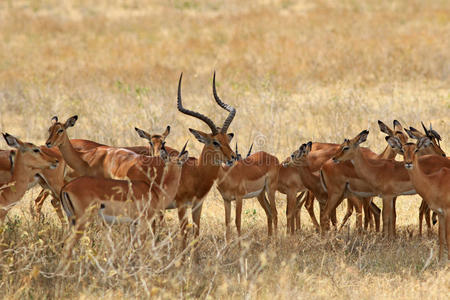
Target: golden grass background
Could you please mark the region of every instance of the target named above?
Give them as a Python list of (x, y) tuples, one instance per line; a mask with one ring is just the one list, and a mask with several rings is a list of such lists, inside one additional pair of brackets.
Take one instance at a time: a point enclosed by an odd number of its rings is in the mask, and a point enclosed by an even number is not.
[[(45, 141), (51, 116), (58, 115), (61, 120), (78, 113), (80, 119), (70, 133), (71, 138), (85, 138), (112, 145), (144, 145), (133, 130), (135, 126), (154, 132), (162, 131), (169, 123), (173, 129), (166, 143), (178, 149), (189, 138), (189, 152), (197, 157), (202, 146), (188, 133), (187, 127), (206, 130), (205, 124), (176, 112), (176, 87), (180, 72), (184, 72), (183, 93), (185, 106), (207, 114), (220, 125), (226, 115), (212, 100), (212, 74), (216, 69), (218, 92), (222, 99), (238, 109), (231, 127), (243, 153), (254, 140), (256, 150), (265, 150), (283, 159), (302, 143), (309, 141), (339, 142), (367, 128), (371, 131), (367, 145), (380, 152), (386, 145), (376, 123), (379, 119), (389, 124), (396, 118), (405, 125), (419, 127), (420, 121), (431, 122), (443, 138), (442, 149), (450, 152), (450, 4), (446, 1), (288, 1), (182, 1), (52, 0), (8, 1), (0, 2), (0, 130), (39, 144)], [(96, 297), (221, 298), (409, 298), (446, 298), (450, 291), (449, 269), (434, 257), (427, 263), (430, 251), (437, 252), (437, 236), (417, 238), (418, 197), (400, 197), (397, 204), (399, 237), (391, 243), (372, 233), (361, 236), (344, 231), (334, 239), (322, 239), (316, 235), (306, 214), (302, 214), (303, 231), (292, 237), (285, 236), (284, 195), (277, 195), (281, 225), (279, 237), (270, 243), (266, 237), (265, 216), (254, 200), (244, 201), (244, 251), (240, 254), (236, 246), (224, 247), (223, 202), (214, 187), (205, 201), (199, 245), (200, 264), (171, 262), (177, 253), (174, 240), (167, 236), (162, 244), (146, 244), (143, 249), (132, 249), (124, 240), (126, 228), (109, 230), (95, 225), (82, 244), (70, 276), (63, 277), (53, 274), (60, 255), (60, 243), (65, 236), (50, 206), (46, 207), (44, 220), (36, 222), (29, 217), (28, 205), (39, 189), (30, 191), (19, 206), (9, 214), (10, 220), (2, 229), (2, 242), (10, 247), (0, 255), (0, 294), (10, 298), (92, 298)], [(175, 232), (178, 224), (175, 212), (169, 212), (168, 232)], [(341, 218), (345, 206), (338, 209)]]

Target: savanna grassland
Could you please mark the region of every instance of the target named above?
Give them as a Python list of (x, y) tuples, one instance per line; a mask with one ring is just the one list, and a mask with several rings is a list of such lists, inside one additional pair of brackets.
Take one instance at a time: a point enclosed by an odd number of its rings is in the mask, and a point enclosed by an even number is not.
[[(443, 138), (442, 149), (450, 151), (450, 3), (444, 0), (420, 1), (292, 1), (70, 0), (6, 0), (0, 3), (0, 130), (38, 144), (44, 144), (52, 115), (65, 119), (75, 114), (80, 116), (76, 126), (69, 130), (70, 137), (89, 139), (110, 145), (145, 145), (133, 130), (135, 126), (159, 133), (169, 124), (173, 127), (166, 144), (179, 149), (188, 138), (190, 155), (198, 156), (202, 146), (189, 134), (188, 127), (207, 131), (206, 125), (176, 110), (176, 88), (180, 72), (184, 72), (183, 87), (184, 106), (206, 114), (219, 124), (227, 115), (212, 101), (212, 71), (217, 70), (217, 88), (221, 98), (238, 109), (230, 129), (243, 152), (255, 141), (255, 149), (275, 154), (281, 161), (301, 144), (310, 140), (339, 143), (365, 129), (371, 130), (366, 145), (379, 153), (386, 145), (376, 123), (379, 119), (390, 125), (395, 118), (406, 126), (420, 127), (420, 121), (430, 122)], [(450, 293), (450, 271), (448, 263), (437, 262), (437, 227), (432, 237), (417, 237), (419, 196), (400, 197), (397, 202), (397, 238), (390, 242), (377, 233), (355, 234), (353, 216), (350, 227), (325, 239), (316, 234), (306, 213), (302, 212), (302, 231), (292, 237), (285, 234), (285, 195), (278, 194), (279, 235), (271, 240), (267, 239), (264, 213), (255, 200), (244, 200), (242, 251), (235, 242), (225, 246), (224, 210), (220, 195), (213, 186), (203, 206), (200, 240), (190, 244), (185, 260), (181, 260), (177, 235), (178, 222), (176, 212), (167, 212), (167, 227), (157, 241), (151, 240), (137, 246), (133, 244), (127, 226), (109, 228), (95, 223), (78, 246), (71, 267), (64, 275), (55, 271), (61, 256), (61, 246), (66, 234), (50, 204), (46, 202), (43, 217), (35, 221), (30, 212), (30, 203), (40, 190), (34, 187), (8, 215), (8, 222), (1, 227), (0, 294), (4, 298), (164, 298), (236, 298), (405, 299), (420, 298), (445, 299)], [(188, 251), (198, 246), (199, 264), (192, 262)], [(338, 208), (339, 220), (345, 211), (345, 204)], [(2, 141), (0, 148), (8, 148)]]

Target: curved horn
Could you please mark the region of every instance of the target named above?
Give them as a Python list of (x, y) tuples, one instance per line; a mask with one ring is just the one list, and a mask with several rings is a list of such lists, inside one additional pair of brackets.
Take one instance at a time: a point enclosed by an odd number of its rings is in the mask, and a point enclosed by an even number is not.
[(229, 105), (225, 103), (218, 97), (215, 84), (215, 76), (216, 74), (214, 70), (213, 81), (213, 92), (214, 98), (217, 104), (221, 107), (229, 112), (229, 114), (225, 121), (221, 129), (221, 133), (226, 133), (236, 113), (236, 109)]
[(246, 157), (249, 157), (251, 154), (253, 146), (253, 143), (252, 143), (249, 149), (248, 153)]
[(183, 147), (181, 151), (178, 156), (179, 157), (181, 157), (186, 151), (186, 147), (188, 143), (188, 140)]
[(423, 122), (421, 122), (423, 128), (426, 135), (429, 136), (429, 132)]
[(178, 86), (177, 109), (181, 112), (187, 115), (189, 115), (199, 119), (206, 123), (210, 128), (212, 132), (213, 136), (214, 135), (218, 134), (218, 130), (213, 121), (204, 115), (190, 110), (185, 109), (182, 104), (181, 93), (181, 88), (182, 76), (183, 74), (181, 73)]

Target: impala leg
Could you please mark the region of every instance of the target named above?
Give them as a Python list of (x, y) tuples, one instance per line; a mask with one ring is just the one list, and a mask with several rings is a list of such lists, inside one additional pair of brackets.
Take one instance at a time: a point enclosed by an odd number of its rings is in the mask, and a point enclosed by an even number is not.
[(396, 203), (397, 197), (394, 197), (393, 200), (393, 209), (392, 214), (393, 212), (393, 217), (392, 221), (393, 220), (391, 225), (392, 229), (391, 228), (392, 233), (392, 237), (393, 235), (395, 238), (396, 232), (396, 216), (397, 218), (396, 209)]
[(383, 209), (382, 213), (383, 217), (383, 234), (388, 237), (392, 237), (394, 236), (393, 223), (393, 218), (394, 220), (393, 213), (393, 208), (394, 210), (393, 204), (394, 202), (393, 197), (383, 197)]
[(330, 218), (331, 222), (333, 226), (334, 230), (337, 230), (337, 215), (336, 208), (335, 208), (331, 211)]
[(449, 209), (443, 213), (445, 213), (445, 236), (447, 247), (447, 258), (450, 262), (450, 209)]
[(195, 239), (199, 237), (200, 229), (200, 221), (202, 210), (203, 201), (201, 200), (199, 201), (194, 202), (194, 205), (192, 209), (192, 218), (195, 225), (194, 232)]
[(432, 236), (433, 230), (432, 231), (431, 218), (431, 211), (428, 205), (425, 203), (426, 208), (425, 209), (424, 215), (427, 226), (427, 233), (429, 237)]
[(350, 216), (352, 215), (353, 211), (353, 205), (350, 200), (351, 199), (347, 199), (347, 210), (345, 215), (339, 228), (339, 232), (341, 230), (346, 223)]
[(423, 199), (419, 208), (419, 236), (422, 236), (422, 228), (424, 215), (425, 211), (425, 206), (424, 208), (425, 203)]
[(42, 208), (43, 205), (45, 200), (48, 196), (49, 195), (49, 191), (45, 189), (41, 189), (40, 193), (34, 201), (35, 205), (36, 213), (37, 220), (39, 220)]
[(178, 207), (177, 208), (179, 221), (180, 227), (180, 232), (182, 237), (181, 248), (183, 251), (186, 247), (187, 235), (186, 227), (187, 225), (186, 210), (186, 206), (182, 204), (180, 205), (177, 204)]
[(241, 243), (240, 239), (241, 235), (241, 225), (242, 207), (242, 198), (240, 197), (236, 197), (236, 214), (235, 223), (238, 234), (238, 244), (240, 249), (241, 247)]
[(353, 200), (357, 201), (357, 205), (355, 206), (356, 216), (356, 225), (358, 233), (362, 233), (363, 228), (362, 225), (362, 205), (358, 199), (356, 198)]
[(301, 231), (301, 208), (307, 199), (303, 200), (304, 197), (307, 197), (307, 193), (306, 192), (302, 192), (296, 199), (295, 218), (295, 230)]
[(367, 232), (368, 228), (374, 228), (374, 223), (372, 217), (372, 213), (370, 208), (370, 204), (371, 198), (361, 198), (363, 210), (364, 212), (364, 223), (363, 227)]
[(226, 240), (227, 244), (229, 243), (231, 235), (230, 225), (231, 213), (231, 202), (227, 200), (224, 200), (225, 218), (226, 236)]
[(338, 205), (342, 200), (342, 198), (339, 194), (337, 197), (335, 193), (330, 195), (330, 190), (328, 200), (325, 205), (323, 209), (321, 209), (320, 221), (320, 225), (322, 230), (322, 234), (325, 234), (325, 232), (329, 231), (330, 227), (330, 216), (334, 209), (335, 210)]
[(278, 224), (277, 211), (275, 199), (275, 193), (276, 187), (275, 189), (271, 188), (267, 191), (270, 204), (271, 208), (272, 218), (274, 226), (275, 236), (277, 233), (277, 226)]
[(60, 262), (66, 264), (71, 257), (74, 248), (78, 243), (81, 238), (84, 234), (87, 225), (93, 216), (93, 211), (98, 211), (95, 205), (91, 205), (79, 214), (72, 217), (72, 231), (71, 233), (64, 243), (63, 259)]
[(369, 199), (370, 207), (370, 211), (374, 218), (375, 222), (375, 226), (376, 232), (379, 232), (380, 230), (380, 218), (381, 212), (380, 208), (372, 202), (372, 198), (367, 198)]
[(62, 225), (66, 225), (67, 223), (67, 221), (64, 215), (62, 210), (61, 201), (57, 198), (53, 197), (55, 198), (52, 198), (51, 203), (54, 209), (57, 214), (60, 221)]
[(307, 198), (307, 199), (305, 203), (305, 207), (307, 210), (313, 224), (316, 229), (317, 232), (320, 231), (320, 226), (316, 218), (314, 211), (314, 195), (312, 192), (308, 191), (306, 196)]
[(287, 197), (287, 208), (286, 212), (287, 222), (287, 234), (293, 234), (295, 230), (295, 222), (294, 218), (296, 213), (296, 196), (293, 192), (288, 192)]
[(273, 232), (272, 225), (272, 219), (271, 208), (269, 203), (268, 200), (267, 201), (264, 191), (257, 196), (257, 198), (260, 204), (263, 208), (266, 214), (267, 220), (268, 231), (268, 235), (271, 236)]
[(444, 245), (445, 243), (444, 238), (446, 229), (445, 226), (445, 217), (443, 214), (439, 213), (438, 215), (439, 219), (439, 259), (441, 260), (443, 259)]

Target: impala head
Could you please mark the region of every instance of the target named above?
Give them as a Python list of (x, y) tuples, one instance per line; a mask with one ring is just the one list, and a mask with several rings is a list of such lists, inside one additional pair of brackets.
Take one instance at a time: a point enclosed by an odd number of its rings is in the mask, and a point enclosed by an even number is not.
[(428, 136), (424, 136), (419, 138), (416, 144), (412, 143), (403, 143), (397, 138), (387, 139), (387, 141), (390, 145), (393, 148), (404, 157), (405, 168), (409, 170), (413, 170), (413, 162), (416, 155), (422, 155), (427, 154), (429, 148), (431, 144), (431, 140)]
[(166, 164), (171, 163), (181, 166), (188, 160), (189, 156), (188, 157), (189, 154), (186, 148), (188, 142), (186, 142), (178, 156), (170, 156), (165, 147), (165, 142), (163, 142), (161, 146), (160, 155), (160, 156), (164, 161)]
[(50, 148), (54, 146), (60, 146), (64, 143), (65, 137), (67, 134), (66, 132), (67, 128), (72, 127), (74, 126), (79, 116), (75, 115), (67, 119), (65, 123), (60, 123), (57, 116), (54, 116), (51, 120), (52, 124), (49, 129), (48, 131), (49, 133), (49, 137), (46, 142), (46, 147)]
[(46, 169), (48, 168), (53, 169), (57, 167), (58, 163), (58, 159), (50, 156), (46, 154), (37, 146), (31, 143), (25, 143), (21, 141), (17, 138), (7, 133), (3, 133), (3, 136), (9, 146), (17, 149), (16, 159), (14, 160), (15, 164), (20, 155), (21, 161), (27, 168), (32, 169)]
[(234, 135), (233, 133), (226, 133), (236, 113), (236, 109), (227, 104), (223, 103), (219, 97), (217, 96), (215, 84), (215, 74), (214, 72), (213, 85), (213, 92), (216, 103), (221, 107), (229, 112), (229, 114), (222, 127), (220, 128), (215, 125), (213, 121), (206, 116), (197, 112), (185, 109), (182, 104), (181, 91), (182, 74), (181, 74), (178, 87), (178, 91), (177, 106), (179, 111), (187, 115), (197, 118), (207, 124), (211, 130), (211, 133), (207, 133), (190, 128), (189, 130), (199, 142), (204, 143), (204, 151), (208, 157), (208, 159), (212, 159), (214, 164), (219, 165), (223, 162), (231, 165), (237, 156), (230, 147), (230, 143)]
[(425, 136), (429, 138), (431, 143), (425, 148), (420, 152), (425, 155), (425, 154), (446, 156), (445, 152), (441, 149), (440, 144), (441, 138), (439, 134), (433, 129), (432, 128), (430, 123), (430, 129), (427, 129), (423, 123), (422, 122), (423, 129), (424, 127), (425, 134), (424, 134), (418, 130), (412, 127), (408, 130), (409, 129), (405, 129), (410, 138), (414, 139), (418, 141), (423, 137), (425, 137)]
[(290, 157), (286, 158), (285, 161), (281, 162), (283, 167), (294, 166), (307, 166), (308, 164), (307, 157), (311, 150), (312, 144), (311, 140), (309, 143), (303, 144), (296, 150), (292, 153)]
[(342, 161), (345, 161), (353, 159), (355, 154), (358, 149), (360, 144), (366, 141), (368, 136), (369, 132), (368, 130), (364, 130), (351, 140), (345, 139), (343, 145), (342, 143), (340, 147), (333, 158), (332, 157), (333, 162), (338, 163)]
[(403, 133), (403, 128), (401, 124), (398, 120), (393, 120), (393, 125), (394, 131), (385, 124), (382, 121), (378, 120), (378, 124), (381, 132), (382, 132), (388, 135), (386, 136), (392, 137), (396, 137), (400, 139), (403, 143), (407, 143), (408, 138), (404, 132)]
[(151, 134), (143, 130), (136, 127), (135, 128), (136, 131), (140, 137), (145, 139), (148, 140), (150, 147), (150, 153), (148, 153), (152, 156), (156, 156), (156, 154), (160, 152), (162, 145), (165, 141), (166, 137), (169, 135), (171, 127), (167, 126), (165, 131), (161, 134)]

